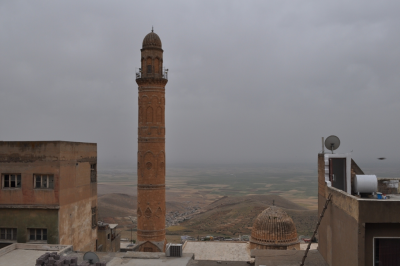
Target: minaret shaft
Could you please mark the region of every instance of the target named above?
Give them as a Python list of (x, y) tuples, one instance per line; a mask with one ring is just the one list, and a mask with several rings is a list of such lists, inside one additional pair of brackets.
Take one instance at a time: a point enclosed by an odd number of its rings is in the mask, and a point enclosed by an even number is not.
[(165, 217), (166, 213), (165, 194), (165, 94), (165, 87), (167, 80), (162, 71), (162, 61), (163, 52), (159, 38), (155, 33), (151, 32), (145, 38), (143, 42), (141, 71), (137, 74), (138, 94), (138, 138), (137, 171), (138, 181), (137, 185), (138, 197), (137, 220), (138, 227), (137, 232), (137, 251), (164, 252), (166, 242), (165, 233)]

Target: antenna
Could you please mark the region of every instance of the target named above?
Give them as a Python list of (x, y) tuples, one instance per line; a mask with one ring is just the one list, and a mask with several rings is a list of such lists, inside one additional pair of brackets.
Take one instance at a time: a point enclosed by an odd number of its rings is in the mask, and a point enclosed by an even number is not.
[(332, 151), (332, 155), (333, 154), (333, 150), (336, 150), (340, 145), (340, 141), (338, 137), (334, 135), (330, 135), (325, 141), (325, 146), (327, 149)]
[(85, 260), (89, 262), (91, 264), (97, 264), (95, 263), (100, 262), (99, 257), (93, 252), (86, 252), (83, 257), (83, 260)]

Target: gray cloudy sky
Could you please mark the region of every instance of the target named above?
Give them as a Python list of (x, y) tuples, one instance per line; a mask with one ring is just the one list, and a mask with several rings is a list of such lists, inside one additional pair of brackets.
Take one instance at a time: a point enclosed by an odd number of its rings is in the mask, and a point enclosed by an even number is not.
[(166, 88), (167, 163), (275, 163), (279, 162), (316, 163), (316, 157), (321, 148), (321, 136), (338, 135), (342, 142), (339, 152), (353, 152), (356, 162), (373, 162), (380, 156), (389, 157), (384, 163), (398, 163), (400, 158), (400, 118), (400, 1), (377, 1), (355, 0), (319, 1), (95, 1), (0, 1), (0, 140), (59, 140), (97, 142), (99, 162), (132, 162), (135, 166), (137, 145), (137, 85), (135, 81), (135, 69), (140, 66), (140, 50), (143, 39), (153, 25), (163, 44), (165, 66), (169, 68), (169, 81)]

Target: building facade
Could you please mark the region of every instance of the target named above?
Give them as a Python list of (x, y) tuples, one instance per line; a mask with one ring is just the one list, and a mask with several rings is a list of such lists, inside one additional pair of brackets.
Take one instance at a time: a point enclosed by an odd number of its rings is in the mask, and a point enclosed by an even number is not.
[(118, 224), (110, 224), (98, 221), (98, 229), (97, 233), (98, 237), (97, 242), (97, 251), (104, 252), (119, 252), (120, 250), (121, 235), (117, 232), (117, 228)]
[(163, 70), (163, 53), (161, 41), (158, 35), (152, 31), (144, 37), (141, 53), (141, 69), (136, 75), (136, 81), (138, 85), (138, 151), (137, 155), (138, 197), (137, 219), (138, 223), (137, 236), (137, 244), (134, 250), (149, 252), (164, 252), (166, 243), (165, 234), (165, 219), (166, 215), (165, 194), (165, 86), (167, 83), (167, 72)]
[(8, 142), (0, 141), (0, 168), (1, 178), (0, 201), (0, 247), (15, 243), (42, 243), (68, 245), (73, 245), (74, 250), (83, 251), (96, 251), (97, 227), (97, 143), (84, 143), (57, 141)]
[(377, 199), (372, 194), (359, 196), (353, 192), (355, 186), (354, 179), (355, 175), (360, 175), (360, 179), (364, 175), (363, 171), (352, 159), (350, 154), (318, 154), (318, 210), (320, 214), (330, 194), (332, 195), (332, 199), (327, 208), (318, 230), (319, 251), (329, 266), (349, 265), (365, 266), (400, 265), (400, 211), (400, 196), (396, 190), (391, 191), (395, 194), (390, 195), (390, 199)]

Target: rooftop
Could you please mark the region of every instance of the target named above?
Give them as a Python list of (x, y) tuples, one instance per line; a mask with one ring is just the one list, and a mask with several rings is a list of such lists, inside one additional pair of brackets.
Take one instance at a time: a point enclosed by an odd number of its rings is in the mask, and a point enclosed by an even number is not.
[(250, 251), (248, 242), (230, 242), (208, 241), (187, 241), (183, 248), (183, 253), (193, 253), (195, 261), (196, 260), (225, 261), (243, 261), (245, 262), (250, 261)]
[[(251, 256), (255, 258), (255, 266), (263, 266), (261, 265), (270, 266), (296, 266), (300, 265), (304, 255), (304, 250), (251, 250)], [(310, 250), (304, 264), (306, 266), (328, 266), (322, 257), (318, 250)]]
[(47, 252), (52, 252), (56, 251), (59, 254), (64, 254), (72, 251), (72, 246), (61, 245), (41, 244), (33, 244), (15, 243), (4, 248), (0, 249), (0, 266), (7, 266), (11, 265), (14, 266), (18, 266), (35, 265), (36, 259)]

